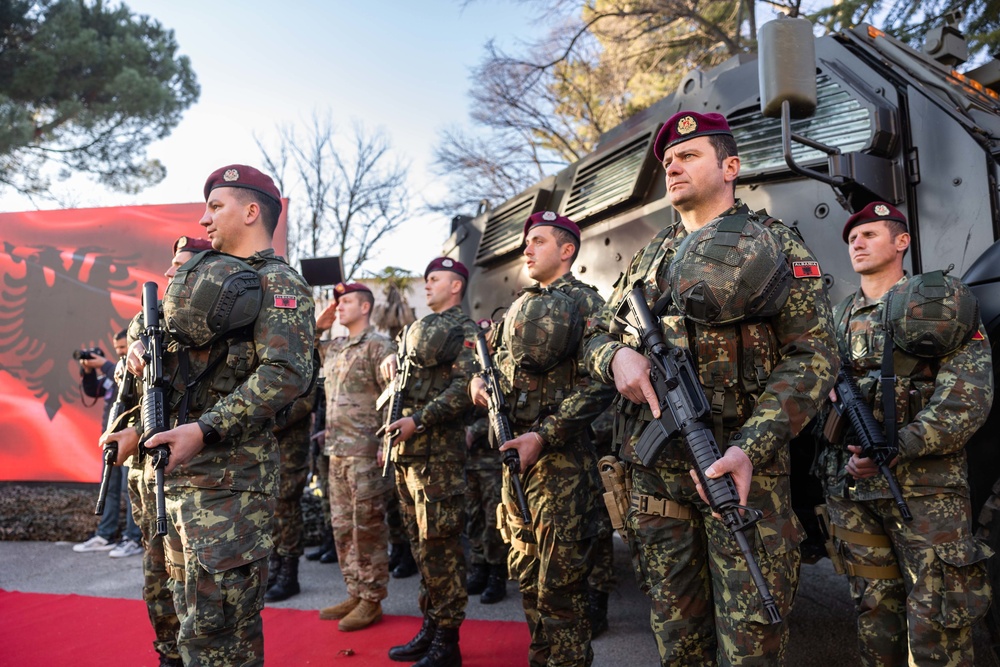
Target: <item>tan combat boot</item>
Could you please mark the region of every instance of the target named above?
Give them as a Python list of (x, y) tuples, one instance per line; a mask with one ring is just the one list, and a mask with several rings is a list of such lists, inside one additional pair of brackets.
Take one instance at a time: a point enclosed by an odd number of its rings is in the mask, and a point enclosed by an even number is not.
[(348, 632), (362, 629), (381, 619), (383, 614), (380, 602), (375, 602), (363, 599), (350, 613), (341, 620), (338, 626), (340, 631)]
[(348, 597), (349, 598), (335, 605), (328, 607), (322, 609), (319, 614), (321, 620), (339, 620), (346, 616), (358, 606), (361, 601), (360, 598)]

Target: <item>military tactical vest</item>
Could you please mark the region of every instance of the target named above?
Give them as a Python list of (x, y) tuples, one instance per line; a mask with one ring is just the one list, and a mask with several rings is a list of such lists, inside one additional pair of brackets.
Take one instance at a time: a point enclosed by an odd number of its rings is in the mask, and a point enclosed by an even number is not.
[(971, 339), (978, 329), (980, 320), (978, 300), (959, 279), (948, 276), (946, 271), (935, 271), (915, 276), (907, 281), (890, 289), (886, 297), (884, 326), (895, 346), (918, 357), (931, 358), (943, 357), (954, 352)]
[(504, 321), (502, 337), (504, 344), (518, 367), (536, 373), (544, 373), (554, 368), (565, 358), (576, 353), (583, 334), (583, 328), (578, 307), (573, 298), (560, 287), (541, 287), (537, 285), (525, 288), (509, 309)]
[(443, 314), (432, 313), (410, 325), (406, 331), (406, 341), (407, 357), (416, 367), (426, 369), (450, 363), (457, 357), (464, 344), (464, 333), (461, 327), (449, 321)]
[(188, 348), (205, 348), (228, 334), (253, 324), (261, 308), (262, 294), (260, 278), (256, 270), (245, 262), (233, 256), (210, 250), (199, 253), (179, 268), (176, 274), (167, 286), (162, 303), (166, 327), (173, 339)]
[(755, 214), (730, 215), (691, 233), (684, 239), (668, 269), (668, 275), (673, 303), (682, 314), (696, 322), (712, 325), (728, 324), (746, 319), (770, 317), (778, 313), (788, 297), (792, 277), (788, 262), (776, 238), (759, 222)]
[(587, 289), (596, 291), (593, 287), (575, 279), (568, 283), (548, 288), (528, 287), (511, 306), (502, 324), (501, 336), (509, 355), (499, 367), (506, 385), (511, 388), (510, 415), (512, 421), (521, 424), (532, 424), (554, 412), (580, 382), (576, 359), (585, 324), (579, 312), (579, 306), (569, 290)]

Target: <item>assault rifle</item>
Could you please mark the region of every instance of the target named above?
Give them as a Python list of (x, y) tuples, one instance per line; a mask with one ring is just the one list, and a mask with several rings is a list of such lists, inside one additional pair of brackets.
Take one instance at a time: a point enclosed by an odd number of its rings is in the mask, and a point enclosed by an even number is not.
[(864, 400), (855, 379), (846, 373), (842, 367), (838, 374), (835, 389), (837, 401), (833, 403), (838, 414), (846, 415), (862, 449), (862, 456), (871, 459), (878, 467), (880, 472), (886, 480), (890, 491), (904, 521), (911, 522), (913, 517), (907, 504), (903, 497), (897, 479), (888, 464), (898, 455), (898, 443), (888, 442), (886, 436), (868, 404)]
[(676, 347), (668, 347), (645, 299), (641, 282), (636, 282), (618, 309), (615, 317), (618, 331), (629, 325), (638, 332), (643, 350), (650, 362), (650, 380), (659, 402), (661, 416), (648, 424), (635, 448), (636, 455), (644, 466), (653, 465), (670, 439), (679, 436), (683, 439), (702, 488), (713, 511), (719, 514), (735, 539), (747, 563), (749, 573), (757, 588), (770, 624), (776, 624), (782, 620), (770, 591), (751, 550), (745, 531), (762, 518), (763, 514), (758, 510), (740, 506), (738, 493), (731, 473), (711, 480), (704, 472), (722, 456), (711, 429), (703, 422), (711, 413), (711, 407), (697, 378), (696, 370), (687, 350)]
[[(124, 428), (124, 424), (119, 424), (120, 417), (134, 406), (137, 400), (137, 393), (136, 378), (124, 366), (124, 361), (119, 361), (118, 368), (122, 370), (121, 379), (118, 383), (117, 397), (110, 410), (108, 420), (108, 428), (113, 432), (118, 432)], [(94, 515), (103, 515), (110, 478), (116, 463), (118, 452), (118, 445), (116, 441), (108, 441), (103, 448), (103, 459), (104, 465), (97, 503)]]
[[(513, 431), (507, 414), (508, 407), (499, 383), (498, 372), (492, 362), (486, 337), (487, 330), (478, 330), (476, 341), (476, 349), (481, 369), (480, 376), (486, 384), (490, 424), (497, 446), (514, 439)], [(503, 451), (501, 455), (502, 463), (507, 466), (520, 511), (524, 520), (528, 525), (532, 521), (520, 477), (520, 459), (517, 449), (512, 448)]]
[[(145, 347), (144, 390), (142, 409), (143, 435), (139, 444), (141, 452), (145, 442), (155, 434), (168, 430), (168, 411), (166, 399), (167, 379), (163, 365), (164, 339), (164, 331), (159, 325), (159, 313), (156, 282), (146, 282), (143, 286), (142, 301), (145, 327), (141, 338)], [(164, 493), (164, 470), (169, 463), (170, 450), (165, 444), (144, 451), (152, 458), (152, 465), (155, 472), (156, 496), (156, 535), (163, 535), (167, 534), (167, 523)]]
[(398, 429), (388, 432), (388, 426), (402, 418), (403, 402), (403, 394), (409, 378), (410, 364), (407, 353), (406, 340), (408, 327), (402, 331), (400, 338), (401, 342), (397, 357), (399, 363), (396, 375), (376, 401), (376, 410), (381, 410), (388, 401), (385, 420), (382, 427), (376, 432), (376, 436), (384, 438), (383, 478), (388, 474), (392, 441), (399, 433)]

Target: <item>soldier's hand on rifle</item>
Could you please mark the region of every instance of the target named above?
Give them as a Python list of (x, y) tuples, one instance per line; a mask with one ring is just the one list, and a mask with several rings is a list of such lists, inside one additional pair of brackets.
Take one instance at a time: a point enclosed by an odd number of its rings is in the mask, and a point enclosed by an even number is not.
[(133, 344), (129, 346), (126, 358), (126, 364), (129, 371), (134, 375), (141, 378), (146, 364), (145, 356), (146, 350), (141, 340), (136, 340)]
[(540, 434), (534, 431), (530, 431), (503, 444), (499, 449), (501, 452), (512, 448), (517, 450), (520, 458), (520, 471), (523, 475), (539, 458), (544, 445), (544, 441)]
[[(862, 447), (854, 445), (848, 445), (847, 448), (852, 455), (847, 464), (846, 469), (849, 474), (856, 479), (864, 479), (874, 477), (881, 474), (879, 468), (875, 462), (870, 458), (862, 457)], [(895, 467), (898, 461), (898, 455), (889, 463), (890, 467)]]
[[(390, 433), (398, 430), (397, 434), (392, 440), (392, 444), (396, 445), (407, 440), (419, 431), (418, 430), (416, 423), (412, 417), (405, 417), (393, 422), (386, 427), (386, 431)], [(422, 432), (422, 428), (419, 430)]]
[[(746, 453), (738, 447), (731, 446), (726, 451), (724, 455), (706, 469), (705, 473), (707, 478), (714, 479), (721, 477), (726, 473), (731, 473), (739, 496), (739, 502), (740, 506), (746, 506), (753, 474), (753, 465)], [(692, 469), (690, 474), (696, 485), (699, 495), (706, 504), (710, 504), (705, 492), (698, 479), (696, 472)], [(721, 518), (718, 514), (713, 512), (715, 518)]]
[(649, 360), (643, 355), (636, 351), (629, 348), (619, 348), (612, 358), (611, 368), (617, 391), (634, 403), (639, 404), (648, 403), (655, 419), (660, 417), (659, 403), (649, 378), (650, 368)]
[(205, 447), (204, 436), (201, 429), (197, 423), (188, 423), (157, 434), (144, 443), (145, 448), (149, 449), (165, 444), (170, 450), (169, 462), (164, 472), (168, 474), (178, 467), (190, 461)]
[(384, 359), (380, 364), (379, 371), (386, 383), (391, 382), (395, 377), (398, 371), (398, 359), (396, 354), (391, 354)]
[(474, 376), (469, 385), (469, 393), (472, 400), (475, 405), (484, 408), (488, 407), (489, 396), (486, 390), (486, 383), (480, 376)]
[(99, 445), (103, 448), (107, 443), (112, 442), (117, 443), (117, 454), (116, 465), (123, 465), (126, 459), (138, 451), (138, 444), (139, 438), (137, 430), (133, 427), (128, 427), (116, 432), (107, 432), (102, 435), (99, 440)]
[(328, 329), (333, 326), (337, 316), (337, 302), (335, 301), (329, 304), (318, 316), (316, 322), (316, 327), (317, 331), (320, 331)]

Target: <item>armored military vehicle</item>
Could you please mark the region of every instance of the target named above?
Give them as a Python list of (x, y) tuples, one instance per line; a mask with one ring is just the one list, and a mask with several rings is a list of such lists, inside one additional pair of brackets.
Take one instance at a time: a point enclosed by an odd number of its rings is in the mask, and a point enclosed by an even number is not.
[[(727, 116), (739, 146), (742, 166), (736, 194), (755, 210), (763, 209), (797, 229), (819, 260), (833, 304), (858, 288), (841, 235), (846, 218), (872, 201), (885, 199), (906, 213), (914, 240), (906, 259), (910, 274), (952, 267), (952, 275), (961, 276), (977, 295), (996, 359), (1000, 330), (1000, 93), (1000, 63), (997, 59), (963, 74), (954, 69), (967, 58), (967, 45), (952, 15), (926, 36), (924, 51), (916, 51), (868, 24), (817, 39), (805, 19), (779, 19), (761, 27), (758, 53), (737, 56), (709, 71), (693, 70), (684, 77), (676, 92), (603, 135), (594, 152), (496, 207), (482, 210), (474, 218), (458, 219), (445, 249), (471, 267), (468, 307), (474, 319), (488, 317), (511, 302), (520, 288), (529, 283), (520, 255), (523, 222), (532, 212), (551, 209), (571, 218), (582, 227), (583, 243), (574, 272), (606, 295), (635, 252), (676, 216), (666, 196), (663, 171), (652, 153), (652, 144), (662, 123), (680, 109), (721, 113)], [(1000, 473), (1000, 409), (997, 401), (987, 424), (968, 446), (974, 511), (977, 515)], [(806, 521), (822, 494), (805, 473), (811, 461), (809, 446), (795, 447), (796, 506)], [(1000, 542), (1000, 527), (985, 525), (996, 548)], [(994, 589), (1000, 591), (1000, 576), (995, 576)]]

